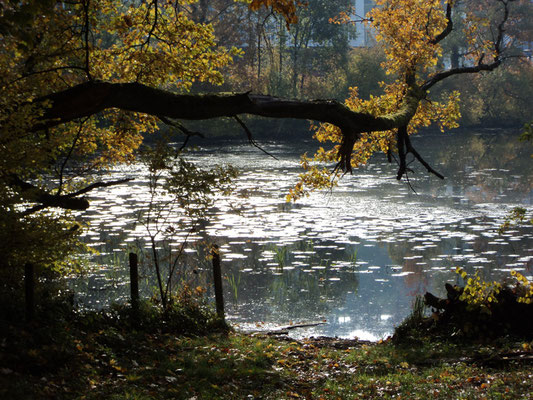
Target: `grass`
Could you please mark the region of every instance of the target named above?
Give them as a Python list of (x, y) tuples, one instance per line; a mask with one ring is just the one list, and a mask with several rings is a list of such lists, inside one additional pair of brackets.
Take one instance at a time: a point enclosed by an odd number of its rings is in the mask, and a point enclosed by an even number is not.
[(489, 344), (438, 342), (423, 338), (415, 347), (395, 345), (390, 341), (363, 344), (352, 341), (338, 346), (336, 341), (312, 340), (296, 341), (277, 339), (267, 336), (250, 336), (232, 332), (188, 337), (157, 329), (133, 329), (130, 324), (91, 314), (78, 317), (60, 326), (9, 326), (4, 331), (0, 372), (0, 398), (11, 399), (225, 399), (362, 399), (366, 398), (425, 399), (528, 399), (533, 390), (533, 373), (528, 362), (516, 357), (505, 360), (498, 355), (530, 354), (533, 344), (507, 339)]
[(15, 312), (0, 314), (0, 399), (24, 399), (114, 399), (146, 400), (165, 399), (409, 399), (530, 399), (533, 392), (533, 343), (506, 337), (483, 342), (450, 337), (416, 333), (417, 322), (421, 317), (416, 310), (404, 325), (407, 340), (388, 340), (377, 343), (367, 343), (335, 339), (312, 339), (297, 341), (265, 335), (251, 336), (230, 331), (214, 317), (214, 313), (194, 299), (191, 291), (170, 311), (162, 313), (159, 308), (143, 303), (135, 319), (127, 306), (117, 307), (98, 313), (75, 313), (65, 303), (40, 314), (39, 319), (31, 323), (19, 321)]

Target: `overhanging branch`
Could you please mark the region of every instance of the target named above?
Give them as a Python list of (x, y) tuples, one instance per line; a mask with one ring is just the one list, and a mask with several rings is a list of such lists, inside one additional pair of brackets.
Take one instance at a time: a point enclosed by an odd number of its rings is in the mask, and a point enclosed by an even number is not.
[[(302, 101), (248, 93), (233, 94), (181, 95), (135, 83), (88, 82), (40, 99), (51, 103), (35, 130), (58, 125), (73, 120), (95, 114), (106, 109), (113, 108), (154, 115), (167, 123), (175, 119), (196, 120), (224, 117), (234, 117), (250, 138), (251, 134), (238, 115), (247, 114), (275, 118), (284, 118), (307, 119), (332, 124), (340, 128), (343, 138), (339, 153), (339, 162), (336, 168), (346, 172), (351, 172), (351, 157), (354, 145), (359, 139), (362, 132), (385, 131), (407, 126), (416, 112), (419, 103), (426, 93), (417, 87), (413, 81), (408, 81), (409, 89), (400, 108), (397, 112), (382, 116), (376, 116), (366, 113), (352, 111), (343, 104), (333, 100), (324, 100)], [(414, 154), (416, 158), (426, 166), (430, 172), (440, 175), (431, 169), (414, 149), (405, 140), (406, 150)]]
[[(375, 116), (367, 113), (355, 112), (340, 102), (333, 100), (300, 101), (250, 93), (194, 95), (175, 94), (165, 90), (152, 88), (138, 83), (113, 83), (98, 81), (90, 81), (41, 98), (34, 101), (43, 103), (44, 115), (31, 130), (36, 131), (53, 127), (72, 121), (91, 116), (107, 109), (115, 108), (127, 111), (154, 115), (166, 123), (172, 123), (175, 119), (198, 120), (225, 117), (234, 117), (239, 122), (249, 137), (252, 135), (237, 115), (246, 114), (275, 118), (287, 118), (304, 119), (333, 124), (341, 129), (344, 139), (342, 150), (339, 154), (340, 166), (344, 171), (351, 171), (351, 154), (354, 144), (360, 137), (360, 132), (386, 131), (402, 125), (407, 125), (415, 113), (423, 93), (413, 85), (406, 95), (402, 104), (398, 111), (384, 116)], [(25, 212), (30, 213), (49, 207), (58, 207), (76, 210), (85, 210), (90, 205), (86, 199), (77, 197), (93, 189), (126, 182), (129, 179), (105, 183), (98, 182), (74, 193), (62, 195), (53, 195), (26, 182), (19, 180), (13, 182), (25, 196), (26, 200), (38, 204)], [(189, 137), (192, 133), (181, 127), (182, 131)]]
[(397, 142), (399, 158), (399, 166), (397, 174), (397, 180), (401, 180), (401, 179), (407, 172), (407, 166), (406, 157), (409, 152), (426, 168), (428, 172), (433, 174), (441, 179), (444, 179), (444, 176), (431, 167), (422, 157), (418, 152), (413, 146), (408, 135), (407, 126), (403, 126), (397, 129)]
[(106, 109), (115, 108), (173, 119), (199, 120), (247, 114), (273, 118), (286, 118), (305, 119), (330, 123), (337, 126), (344, 132), (354, 135), (364, 132), (378, 131), (394, 129), (403, 124), (408, 123), (416, 111), (418, 103), (423, 96), (419, 91), (412, 90), (406, 97), (401, 109), (395, 113), (377, 117), (370, 114), (352, 111), (342, 103), (334, 100), (323, 100), (303, 101), (284, 99), (271, 96), (247, 93), (235, 94), (210, 94), (206, 95), (176, 94), (160, 89), (156, 89), (137, 83), (88, 82), (42, 98), (36, 101), (51, 101), (52, 105), (46, 111), (40, 123), (35, 126), (34, 130), (60, 125), (66, 122), (96, 114)]
[(250, 130), (246, 125), (238, 116), (234, 116), (234, 118), (238, 124), (242, 127), (246, 134), (249, 142), (250, 144), (258, 149), (267, 155), (275, 159), (275, 160), (279, 160), (275, 156), (268, 152), (260, 146), (257, 143), (253, 138), (252, 132)]

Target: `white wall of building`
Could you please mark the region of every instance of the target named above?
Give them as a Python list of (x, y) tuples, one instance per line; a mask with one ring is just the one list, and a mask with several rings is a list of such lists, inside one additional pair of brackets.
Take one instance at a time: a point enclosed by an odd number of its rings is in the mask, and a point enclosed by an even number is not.
[[(350, 45), (356, 47), (361, 47), (365, 46), (365, 29), (364, 24), (360, 22), (355, 22), (356, 34), (356, 38), (351, 40)], [(354, 16), (355, 19), (359, 19), (365, 15), (365, 0), (354, 0), (355, 4), (354, 3), (356, 17)]]
[(364, 0), (353, 0), (354, 2), (355, 16), (353, 17), (355, 22), (356, 34), (356, 38), (350, 41), (350, 45), (354, 47), (364, 47), (369, 45), (368, 34), (369, 36), (369, 29), (363, 22), (359, 22), (359, 20), (363, 19), (366, 15), (372, 8), (375, 4), (374, 1)]

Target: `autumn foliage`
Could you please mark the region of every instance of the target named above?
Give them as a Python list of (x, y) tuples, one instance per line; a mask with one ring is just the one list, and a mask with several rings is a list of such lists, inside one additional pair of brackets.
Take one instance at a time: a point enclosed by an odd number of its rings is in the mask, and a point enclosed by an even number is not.
[(297, 7), (305, 6), (305, 2), (298, 0), (251, 0), (249, 4), (252, 10), (257, 10), (262, 7), (270, 8), (274, 11), (280, 14), (284, 17), (288, 27), (292, 24), (296, 23), (298, 19), (296, 14), (297, 12)]
[[(390, 83), (380, 82), (384, 93), (379, 96), (372, 95), (365, 99), (359, 97), (357, 86), (352, 87), (344, 105), (355, 112), (392, 116), (405, 106), (406, 99), (413, 95), (419, 98), (416, 111), (405, 128), (406, 135), (410, 135), (425, 127), (436, 124), (442, 130), (458, 127), (460, 115), (460, 92), (450, 91), (432, 100), (429, 89), (442, 80), (454, 75), (493, 70), (503, 61), (505, 52), (511, 48), (511, 40), (504, 33), (504, 27), (509, 18), (509, 2), (488, 1), (480, 2), (468, 2), (459, 9), (459, 2), (434, 0), (376, 0), (376, 7), (364, 18), (375, 33), (376, 40), (384, 49), (386, 60), (382, 65), (386, 73), (394, 79)], [(366, 163), (375, 152), (384, 152), (391, 160), (394, 153), (400, 155), (398, 179), (406, 175), (405, 158), (406, 151), (414, 153), (409, 140), (396, 130), (363, 132), (357, 140), (349, 144), (349, 163), (343, 163), (341, 156), (346, 157), (346, 135), (337, 127), (329, 123), (313, 127), (315, 137), (319, 142), (334, 145), (328, 148), (321, 147), (313, 157), (303, 155), (301, 165), (307, 171), (300, 175), (300, 180), (287, 196), (287, 200), (295, 200), (306, 195), (312, 190), (335, 186), (342, 171), (346, 172)], [(454, 28), (453, 17), (460, 20), (465, 40), (465, 56), (468, 67), (458, 68), (447, 66), (443, 50), (444, 41)], [(332, 23), (353, 23), (348, 14), (332, 19)], [(337, 163), (335, 168), (324, 168), (322, 163)], [(427, 170), (439, 175), (428, 166)], [(511, 22), (516, 24), (520, 17)]]
[[(421, 128), (436, 123), (443, 129), (456, 127), (459, 116), (459, 92), (450, 91), (433, 98), (430, 89), (450, 76), (494, 70), (503, 62), (516, 37), (523, 41), (523, 21), (513, 12), (518, 7), (529, 7), (526, 1), (489, 0), (464, 2), (431, 0), (378, 0), (376, 8), (367, 16), (368, 22), (386, 56), (383, 66), (390, 80), (381, 84), (383, 94), (361, 98), (355, 81), (344, 104), (334, 101), (296, 101), (246, 93), (232, 96), (219, 95), (182, 97), (195, 85), (208, 83), (212, 89), (222, 83), (226, 69), (244, 50), (218, 44), (212, 23), (195, 21), (191, 0), (125, 2), (117, 0), (31, 1), (0, 1), (0, 85), (3, 95), (0, 101), (0, 146), (3, 156), (0, 162), (0, 211), (6, 215), (1, 220), (7, 233), (12, 220), (18, 223), (19, 242), (24, 242), (36, 219), (62, 220), (70, 227), (72, 219), (62, 210), (53, 215), (47, 213), (48, 207), (86, 209), (89, 203), (80, 197), (91, 189), (121, 182), (99, 182), (96, 174), (117, 163), (131, 162), (144, 137), (159, 130), (163, 124), (187, 135), (191, 134), (175, 118), (197, 119), (236, 115), (246, 113), (269, 117), (312, 119), (328, 123), (314, 127), (314, 137), (325, 145), (313, 157), (303, 156), (302, 165), (306, 171), (287, 198), (296, 199), (315, 189), (332, 186), (341, 174), (367, 162), (376, 151), (398, 159), (398, 180), (407, 175), (406, 154), (411, 153), (432, 173), (439, 176), (412, 146), (408, 136)], [(297, 22), (298, 8), (306, 4), (296, 0), (244, 0), (250, 10), (268, 10), (282, 15), (288, 27)], [(451, 32), (459, 29), (463, 32), (464, 62), (462, 66), (449, 65), (443, 45)], [(150, 105), (146, 93), (168, 109), (166, 116)], [(170, 99), (179, 105), (169, 112)]]

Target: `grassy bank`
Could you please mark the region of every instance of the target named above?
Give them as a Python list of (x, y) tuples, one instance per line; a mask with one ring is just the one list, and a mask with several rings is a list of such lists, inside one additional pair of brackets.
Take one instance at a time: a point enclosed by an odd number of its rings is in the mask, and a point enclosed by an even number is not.
[(174, 327), (161, 328), (158, 324), (133, 325), (124, 316), (104, 314), (72, 315), (56, 324), (7, 324), (2, 327), (0, 378), (0, 399), (280, 399), (359, 399), (368, 398), (423, 399), (530, 399), (533, 392), (532, 343), (502, 339), (488, 343), (465, 343), (421, 338), (416, 343), (396, 345), (389, 341), (374, 343), (329, 339), (313, 339), (298, 341), (261, 335), (253, 336), (230, 332), (188, 337), (174, 333)]

